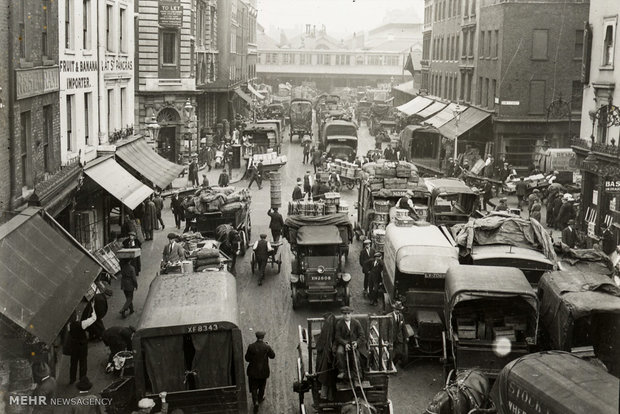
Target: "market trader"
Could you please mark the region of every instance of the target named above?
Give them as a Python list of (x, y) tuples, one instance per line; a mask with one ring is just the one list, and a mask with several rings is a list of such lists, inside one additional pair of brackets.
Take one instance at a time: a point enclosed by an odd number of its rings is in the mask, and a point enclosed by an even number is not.
[(363, 248), (360, 253), (359, 259), (359, 263), (361, 267), (364, 276), (363, 287), (363, 293), (366, 294), (368, 293), (368, 273), (370, 269), (372, 262), (370, 261), (374, 258), (375, 250), (371, 246), (371, 241), (367, 238), (363, 243)]
[(178, 235), (174, 233), (169, 233), (168, 235), (169, 243), (164, 247), (162, 258), (163, 264), (171, 263), (175, 263), (180, 261), (185, 260), (185, 251), (181, 245), (176, 242)]
[(260, 240), (256, 241), (253, 246), (255, 257), (258, 267), (260, 273), (260, 277), (258, 285), (261, 286), (265, 276), (265, 270), (269, 256), (273, 249), (267, 238), (267, 234), (260, 234)]
[(264, 401), (264, 397), (267, 378), (270, 376), (269, 363), (269, 359), (275, 359), (275, 353), (268, 343), (264, 341), (265, 332), (256, 330), (255, 335), (257, 340), (248, 346), (245, 356), (245, 359), (248, 363), (247, 371), (249, 390), (252, 396), (253, 408), (253, 412), (257, 413), (259, 409), (259, 405)]

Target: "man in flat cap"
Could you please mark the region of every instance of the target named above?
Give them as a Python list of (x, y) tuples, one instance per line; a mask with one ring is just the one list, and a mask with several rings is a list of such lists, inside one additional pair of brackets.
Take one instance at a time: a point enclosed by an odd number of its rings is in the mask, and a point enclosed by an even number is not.
[[(335, 335), (336, 359), (338, 371), (338, 379), (343, 379), (347, 378), (350, 371), (352, 378), (350, 379), (355, 379), (356, 366), (362, 366), (359, 360), (360, 350), (365, 350), (366, 339), (364, 331), (359, 321), (352, 318), (353, 309), (348, 306), (344, 306), (340, 309), (343, 316), (336, 324)], [(357, 361), (357, 365), (352, 356), (354, 352)], [(346, 358), (349, 358), (348, 365)]]
[(378, 305), (379, 288), (382, 280), (383, 263), (381, 259), (382, 255), (379, 251), (374, 254), (374, 258), (369, 261), (368, 278), (369, 298), (371, 302), (371, 305), (376, 306)]
[(368, 293), (368, 273), (370, 269), (371, 261), (374, 257), (375, 251), (371, 246), (371, 241), (367, 238), (363, 243), (363, 248), (360, 253), (359, 259), (359, 263), (362, 269), (364, 277), (363, 288), (364, 288), (363, 293), (366, 294)]
[(496, 206), (495, 211), (509, 211), (509, 209), (507, 203), (507, 198), (505, 197), (503, 197), (499, 199), (499, 204)]
[(254, 253), (256, 262), (258, 264), (258, 268), (260, 275), (260, 277), (258, 285), (261, 286), (265, 276), (265, 271), (270, 252), (274, 250), (267, 239), (267, 234), (261, 234), (260, 239), (254, 243), (253, 248)]
[(248, 362), (247, 373), (249, 386), (249, 390), (252, 396), (253, 408), (253, 412), (257, 413), (260, 405), (264, 400), (266, 381), (270, 374), (269, 365), (269, 359), (275, 359), (275, 353), (268, 343), (264, 341), (265, 332), (261, 331), (256, 331), (255, 333), (257, 340), (248, 346), (244, 359)]
[(181, 245), (177, 241), (178, 235), (174, 233), (169, 233), (168, 235), (169, 243), (165, 247), (163, 251), (163, 255), (162, 260), (164, 264), (171, 263), (175, 263), (180, 261), (185, 260), (185, 251)]

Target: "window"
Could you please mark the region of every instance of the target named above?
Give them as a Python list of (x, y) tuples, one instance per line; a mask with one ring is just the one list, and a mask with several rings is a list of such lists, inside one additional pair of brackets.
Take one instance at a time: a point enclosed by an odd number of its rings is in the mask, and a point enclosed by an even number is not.
[(89, 92), (84, 94), (84, 141), (85, 145), (91, 145), (90, 138), (91, 138), (90, 131), (91, 124), (90, 119), (90, 109), (91, 105), (92, 93)]
[(481, 60), (484, 56), (485, 50), (484, 44), (485, 46), (485, 32), (483, 31), (481, 31), (479, 37), (479, 57)]
[[(399, 57), (397, 56), (386, 55), (384, 58), (384, 64), (388, 66), (398, 66), (399, 64)], [(346, 56), (347, 58), (347, 63), (345, 64), (348, 64), (348, 56)]]
[(464, 100), (465, 96), (465, 79), (461, 72), (460, 79), (461, 79), (460, 86), (459, 96), (459, 100)]
[(123, 54), (127, 52), (127, 37), (126, 26), (127, 28), (126, 21), (126, 8), (120, 8), (119, 23), (119, 33), (120, 37), (119, 41), (120, 45), (120, 50)]
[(469, 15), (469, 0), (465, 0), (464, 5), (464, 10), (463, 8), (464, 16), (464, 17), (468, 17)]
[(571, 104), (571, 111), (581, 111), (582, 107), (583, 91), (583, 85), (580, 80), (572, 81)]
[(485, 51), (486, 49), (485, 56), (488, 58), (492, 57), (491, 56), (491, 51), (492, 35), (492, 31), (487, 31), (486, 41), (485, 46)]
[(50, 0), (42, 0), (42, 29), (41, 46), (42, 56), (47, 57), (49, 54), (48, 36), (49, 14)]
[(462, 55), (461, 54), (462, 58), (465, 58), (467, 56), (468, 40), (468, 31), (464, 31), (463, 34), (463, 43), (461, 51)]
[(494, 37), (495, 41), (493, 47), (493, 56), (494, 58), (498, 58), (499, 52), (498, 54), (499, 48), (499, 30), (495, 30), (495, 35)]
[(113, 35), (112, 37), (113, 29), (113, 5), (106, 5), (106, 47), (108, 51), (113, 51)]
[(489, 105), (489, 95), (490, 91), (489, 90), (490, 82), (489, 78), (486, 78), (485, 81), (484, 88), (483, 93), (484, 91), (484, 107), (488, 107)]
[(330, 65), (331, 63), (331, 55), (326, 54), (324, 55), (323, 56), (323, 64), (326, 65)]
[(479, 105), (483, 104), (482, 103), (482, 92), (483, 78), (481, 77), (479, 77), (477, 87), (477, 96), (476, 103)]
[(20, 113), (21, 139), (20, 141), (21, 145), (21, 171), (22, 185), (30, 188), (33, 184), (32, 179), (31, 156), (30, 158), (31, 151), (30, 146), (31, 148), (31, 115), (30, 111)]
[(293, 54), (288, 53), (284, 53), (283, 55), (282, 53), (282, 63), (285, 64), (294, 64)]
[(230, 28), (231, 32), (230, 47), (230, 52), (232, 53), (236, 53), (237, 45), (237, 40), (236, 29), (233, 27)]
[(496, 92), (497, 83), (495, 79), (494, 78), (491, 82), (490, 101), (490, 107), (493, 108), (495, 107), (495, 101), (497, 90)]
[(615, 21), (606, 21), (605, 24), (603, 48), (603, 66), (612, 66), (614, 57), (615, 29)]
[(472, 89), (473, 77), (473, 73), (469, 73), (468, 75), (467, 88), (467, 102), (471, 102), (472, 100)]
[(176, 32), (172, 31), (162, 32), (162, 65), (177, 65), (177, 36)]
[(127, 114), (125, 113), (128, 108), (127, 103), (127, 88), (125, 87), (121, 87), (120, 90), (120, 104), (121, 124), (121, 128), (122, 128), (126, 127), (128, 123), (127, 120)]
[(532, 59), (537, 60), (547, 60), (548, 38), (548, 29), (536, 29), (533, 31), (532, 54)]
[(73, 49), (73, 35), (72, 31), (73, 27), (72, 23), (73, 9), (73, 0), (65, 0), (65, 48), (71, 50)]
[(576, 30), (575, 33), (575, 37), (574, 54), (573, 58), (576, 59), (582, 59), (583, 53), (584, 30)]
[(108, 89), (107, 94), (107, 130), (108, 134), (111, 134), (114, 130), (114, 114), (113, 110), (114, 102), (114, 93), (113, 89)]
[(452, 100), (456, 101), (457, 99), (457, 92), (458, 78), (458, 74), (456, 73), (454, 74), (453, 83), (453, 91)]
[(300, 55), (300, 64), (303, 65), (311, 64), (311, 55), (303, 53), (301, 54)]
[(66, 98), (66, 147), (68, 152), (72, 152), (74, 150), (73, 145), (73, 109), (74, 95), (67, 95)]
[(27, 59), (26, 52), (26, 40), (25, 21), (25, 17), (27, 13), (26, 9), (26, 1), (21, 1), (19, 8), (19, 25), (18, 23), (19, 31), (19, 56), (24, 59)]
[(455, 56), (454, 60), (458, 60), (460, 57), (460, 50), (459, 52), (460, 46), (460, 34), (457, 34), (456, 39), (456, 45)]
[(470, 14), (471, 16), (475, 16), (476, 12), (476, 0), (471, 0), (471, 7)]
[(474, 52), (475, 36), (475, 32), (474, 30), (470, 30), (469, 35), (469, 57), (472, 58), (474, 57)]
[(530, 80), (529, 103), (529, 114), (544, 114), (545, 110), (545, 92), (546, 82), (543, 80)]
[(49, 144), (53, 142), (53, 114), (52, 105), (45, 105), (43, 108), (43, 114), (44, 120), (43, 131), (44, 135), (42, 139), (43, 152), (43, 156), (44, 170), (47, 172), (51, 172), (53, 168), (53, 157), (51, 145)]
[(82, 27), (83, 35), (83, 49), (87, 50), (90, 49), (89, 23), (90, 15), (90, 4), (91, 4), (90, 0), (83, 0), (83, 23)]

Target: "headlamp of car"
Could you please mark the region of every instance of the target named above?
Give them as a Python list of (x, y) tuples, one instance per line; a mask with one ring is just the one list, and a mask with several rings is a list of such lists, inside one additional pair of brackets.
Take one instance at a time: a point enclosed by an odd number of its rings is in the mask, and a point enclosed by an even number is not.
[(323, 274), (325, 271), (325, 267), (321, 265), (322, 266), (318, 266), (317, 271), (319, 274)]
[(341, 276), (343, 281), (346, 282), (350, 282), (351, 278), (351, 274), (347, 273), (343, 273)]
[(295, 274), (291, 274), (290, 278), (290, 282), (293, 283), (298, 283), (299, 281), (299, 276)]

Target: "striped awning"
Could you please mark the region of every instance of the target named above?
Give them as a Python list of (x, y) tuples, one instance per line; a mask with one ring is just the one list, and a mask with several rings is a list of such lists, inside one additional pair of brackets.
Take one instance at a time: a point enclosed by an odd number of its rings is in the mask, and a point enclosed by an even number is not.
[(144, 138), (140, 138), (116, 148), (116, 154), (123, 165), (129, 167), (128, 170), (135, 173), (149, 181), (156, 187), (163, 189), (169, 186), (173, 181), (182, 172), (184, 167), (171, 162), (157, 154), (147, 143)]
[(428, 118), (432, 116), (446, 107), (446, 104), (441, 102), (434, 102), (429, 106), (415, 114), (423, 118)]
[(406, 103), (397, 107), (398, 110), (409, 116), (414, 114), (422, 110), (432, 104), (433, 100), (420, 96), (418, 96)]
[(440, 133), (445, 137), (453, 141), (457, 137), (467, 132), (491, 116), (491, 114), (473, 107), (469, 107), (461, 113), (458, 122), (458, 127), (456, 117), (439, 128)]
[(451, 120), (455, 117), (455, 112), (457, 109), (458, 105), (454, 103), (451, 103), (439, 112), (430, 118), (423, 122), (426, 124), (434, 126), (435, 128), (439, 128)]

